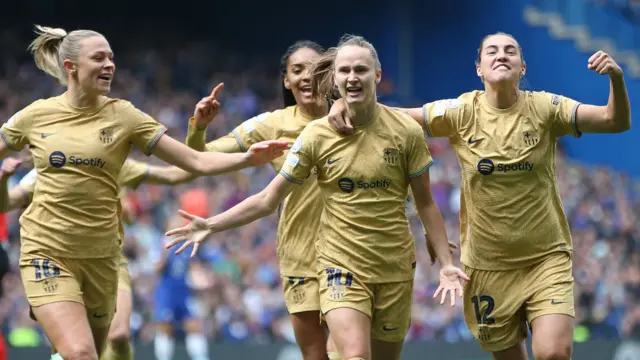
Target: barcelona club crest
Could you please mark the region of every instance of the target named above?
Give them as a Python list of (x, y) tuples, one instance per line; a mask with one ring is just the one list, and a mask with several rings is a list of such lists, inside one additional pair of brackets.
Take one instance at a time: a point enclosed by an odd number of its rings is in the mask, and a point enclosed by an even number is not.
[(532, 146), (536, 145), (539, 141), (539, 137), (537, 133), (534, 131), (524, 131), (523, 134), (523, 139), (524, 143), (528, 146)]
[(392, 148), (385, 148), (383, 151), (383, 157), (385, 161), (386, 162), (391, 165), (395, 165), (398, 164), (399, 160), (399, 153), (398, 149)]
[(114, 139), (113, 133), (113, 129), (109, 128), (104, 128), (99, 131), (99, 137), (100, 141), (104, 144), (107, 144), (111, 143)]

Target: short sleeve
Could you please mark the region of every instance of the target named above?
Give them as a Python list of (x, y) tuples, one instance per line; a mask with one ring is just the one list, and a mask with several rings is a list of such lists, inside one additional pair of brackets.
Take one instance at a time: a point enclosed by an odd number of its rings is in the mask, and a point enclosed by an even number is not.
[(421, 130), (418, 126), (415, 127), (411, 126), (408, 138), (409, 142), (407, 149), (408, 150), (406, 155), (407, 161), (408, 178), (415, 178), (427, 172), (429, 168), (433, 163), (433, 160), (429, 151), (425, 137)]
[(35, 185), (37, 177), (37, 171), (34, 167), (32, 170), (23, 177), (18, 184), (18, 186), (25, 194), (28, 199), (32, 199), (35, 188)]
[(132, 123), (131, 128), (130, 141), (141, 151), (148, 155), (150, 155), (154, 147), (162, 136), (167, 130), (164, 126), (156, 121), (151, 117), (135, 107), (130, 102), (123, 101), (118, 115), (120, 120)]
[(127, 187), (132, 189), (136, 189), (148, 174), (149, 168), (147, 164), (135, 160), (127, 159), (123, 165), (120, 172), (117, 182), (120, 187)]
[(577, 109), (580, 103), (572, 99), (563, 96), (550, 93), (543, 93), (542, 101), (545, 103), (539, 105), (550, 108), (550, 115), (552, 123), (552, 131), (555, 137), (559, 137), (567, 135), (571, 135), (575, 137), (580, 137), (581, 135), (577, 127), (576, 118)]
[(460, 121), (464, 113), (464, 104), (462, 100), (458, 99), (446, 99), (428, 103), (423, 106), (423, 118), (425, 125), (426, 135), (430, 137), (453, 137), (457, 132)]
[(0, 130), (0, 136), (9, 148), (15, 151), (21, 151), (28, 143), (28, 139), (26, 135), (28, 132), (31, 121), (28, 116), (28, 111), (22, 110), (13, 115), (2, 127)]
[(274, 132), (272, 124), (277, 121), (276, 116), (269, 112), (266, 112), (247, 120), (233, 130), (231, 134), (235, 139), (238, 145), (243, 151), (247, 151), (253, 144), (267, 140), (272, 140)]
[(308, 178), (315, 163), (314, 154), (314, 139), (313, 130), (314, 126), (310, 125), (306, 127), (295, 141), (289, 152), (280, 172), (285, 178), (291, 182), (298, 184), (302, 184), (306, 178)]

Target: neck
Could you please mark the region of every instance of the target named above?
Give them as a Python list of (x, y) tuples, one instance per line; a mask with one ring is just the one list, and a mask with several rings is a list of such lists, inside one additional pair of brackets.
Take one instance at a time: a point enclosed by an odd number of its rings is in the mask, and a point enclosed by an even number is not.
[(501, 84), (491, 85), (486, 83), (485, 90), (485, 97), (488, 103), (493, 107), (499, 109), (505, 109), (509, 108), (514, 105), (517, 101), (520, 93), (518, 86), (512, 87), (511, 86), (507, 87)]
[(298, 109), (305, 115), (312, 118), (319, 118), (324, 116), (328, 114), (329, 110), (328, 103), (325, 99), (318, 101), (311, 104), (298, 105)]
[(97, 105), (99, 100), (98, 96), (88, 94), (88, 93), (76, 85), (69, 84), (66, 94), (67, 101), (74, 107), (79, 108), (84, 108), (93, 107)]
[(360, 126), (365, 124), (372, 120), (376, 109), (377, 103), (376, 101), (369, 101), (369, 102), (358, 104), (347, 104), (347, 108), (353, 125), (356, 126)]

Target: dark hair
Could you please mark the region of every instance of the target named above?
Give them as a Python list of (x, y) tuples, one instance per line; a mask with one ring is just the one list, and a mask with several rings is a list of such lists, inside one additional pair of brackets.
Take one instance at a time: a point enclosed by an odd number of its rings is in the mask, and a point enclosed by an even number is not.
[[(287, 49), (281, 58), (281, 73), (283, 77), (287, 74), (288, 63), (290, 56), (298, 50), (307, 48), (313, 50), (319, 54), (324, 54), (324, 48), (318, 44), (312, 41), (306, 40), (299, 40), (287, 48)], [(282, 82), (282, 90), (284, 106), (285, 107), (296, 105), (296, 101), (294, 96), (291, 90), (286, 88)]]
[(482, 40), (479, 47), (477, 51), (477, 58), (475, 64), (479, 66), (481, 59), (481, 54), (483, 50), (484, 46), (484, 42), (489, 38), (493, 36), (500, 35), (507, 36), (513, 39), (516, 43), (518, 47), (520, 54), (521, 60), (524, 64), (524, 56), (522, 48), (517, 40), (513, 35), (503, 32), (497, 32), (495, 33), (486, 35)]

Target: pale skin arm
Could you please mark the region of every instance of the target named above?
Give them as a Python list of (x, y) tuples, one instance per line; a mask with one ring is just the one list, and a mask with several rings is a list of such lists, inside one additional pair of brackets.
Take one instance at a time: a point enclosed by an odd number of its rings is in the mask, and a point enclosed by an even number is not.
[(15, 172), (20, 165), (22, 161), (12, 158), (6, 158), (3, 162), (0, 171), (0, 212), (4, 213), (28, 205), (28, 201), (23, 190), (18, 186), (8, 190), (8, 180)]
[(622, 69), (617, 64), (609, 55), (601, 51), (598, 51), (588, 59), (588, 69), (589, 69), (601, 75), (608, 75), (610, 79), (610, 91), (607, 105), (603, 106), (598, 106), (586, 104), (582, 104), (578, 107), (576, 115), (576, 124), (578, 131), (586, 133), (619, 133), (629, 130), (631, 126), (630, 103)]
[[(328, 120), (334, 129), (339, 133), (343, 135), (352, 135), (354, 130), (344, 100), (341, 98), (335, 101), (332, 106), (328, 115)], [(423, 108), (400, 108), (394, 107), (393, 109), (407, 114), (420, 124), (424, 131), (426, 131), (423, 116)]]
[(193, 179), (197, 177), (197, 176), (181, 169), (175, 166), (156, 166), (148, 165), (148, 171), (146, 176), (143, 180), (144, 183), (148, 183), (166, 185), (174, 185), (183, 183)]
[(290, 182), (282, 175), (278, 174), (266, 188), (261, 192), (250, 197), (228, 210), (220, 214), (207, 219), (204, 219), (180, 210), (180, 215), (191, 221), (188, 225), (168, 231), (166, 236), (173, 236), (173, 240), (166, 245), (167, 249), (176, 245), (186, 239), (184, 243), (175, 253), (179, 254), (192, 244), (194, 245), (191, 255), (193, 258), (198, 250), (200, 244), (210, 234), (215, 233), (242, 226), (269, 215), (275, 212), (280, 204), (291, 192), (297, 185)]
[(457, 294), (460, 298), (464, 295), (460, 279), (469, 280), (468, 276), (461, 270), (454, 266), (444, 223), (443, 219), (437, 205), (433, 199), (430, 188), (430, 177), (428, 171), (423, 174), (414, 178), (410, 179), (410, 184), (416, 205), (416, 208), (424, 227), (426, 234), (428, 234), (428, 240), (433, 246), (437, 259), (441, 266), (440, 275), (440, 285), (434, 295), (434, 299), (442, 292), (441, 301), (441, 305), (445, 301), (447, 293), (450, 293), (451, 306), (455, 306), (455, 299)]

